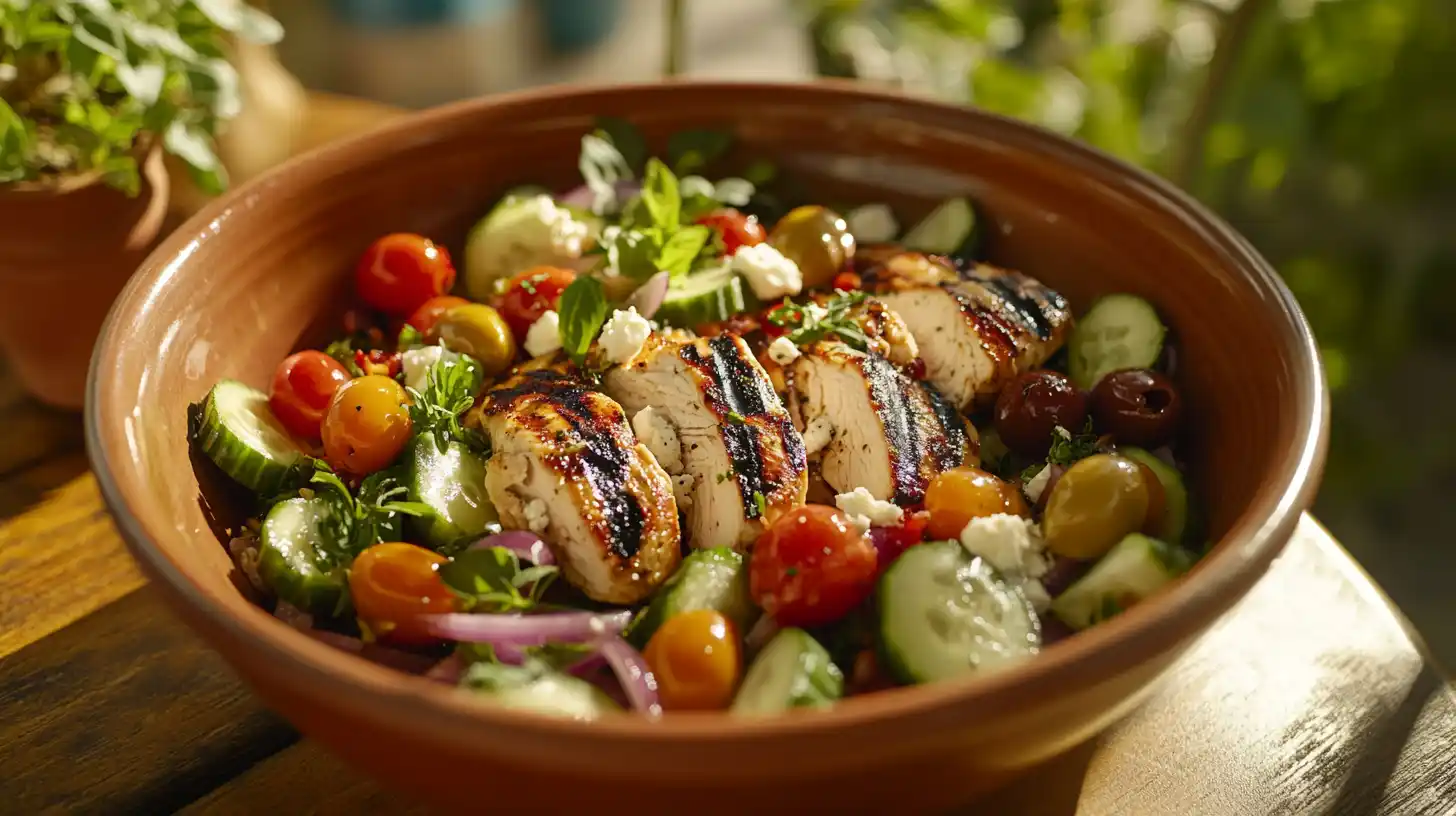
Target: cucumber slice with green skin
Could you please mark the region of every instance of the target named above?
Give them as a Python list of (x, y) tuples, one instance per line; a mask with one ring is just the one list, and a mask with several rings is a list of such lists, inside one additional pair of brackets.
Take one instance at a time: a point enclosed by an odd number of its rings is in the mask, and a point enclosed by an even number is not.
[(260, 537), (258, 571), (263, 581), (282, 600), (313, 614), (331, 615), (338, 606), (345, 589), (345, 575), (331, 555), (342, 549), (343, 543), (329, 538), (342, 530), (341, 520), (335, 517), (335, 505), (320, 498), (296, 498), (274, 504), (263, 523)]
[(469, 667), (462, 680), (463, 687), (488, 696), (495, 702), (510, 708), (532, 711), (546, 715), (584, 721), (595, 720), (605, 715), (622, 711), (620, 707), (602, 691), (584, 680), (552, 670), (538, 663), (516, 666), (478, 661)]
[(1181, 548), (1139, 533), (1133, 533), (1123, 538), (1085, 575), (1052, 601), (1051, 612), (1073, 629), (1084, 629), (1113, 616), (1151, 595), (1189, 570), (1194, 560), (1192, 555)]
[(1098, 299), (1074, 327), (1068, 345), (1069, 356), (1068, 365), (1070, 377), (1079, 388), (1090, 390), (1107, 374), (1121, 369), (1154, 367), (1161, 353), (1166, 331), (1155, 308), (1144, 299), (1128, 294), (1114, 294)]
[(273, 415), (264, 393), (239, 382), (224, 380), (216, 384), (205, 399), (196, 440), (202, 451), (228, 476), (256, 492), (265, 494), (277, 492), (295, 477), (297, 467), (304, 457), (303, 451)]
[(693, 328), (709, 323), (725, 320), (737, 314), (758, 308), (759, 303), (737, 272), (725, 267), (680, 277), (672, 280), (664, 300), (655, 315), (657, 320), (667, 325), (682, 328)]
[(973, 251), (976, 240), (977, 220), (973, 205), (968, 199), (956, 198), (943, 202), (905, 234), (902, 242), (907, 249), (934, 254), (949, 255), (965, 254)]
[(1189, 502), (1189, 494), (1182, 475), (1178, 470), (1144, 449), (1126, 446), (1117, 446), (1117, 454), (1142, 464), (1152, 471), (1163, 489), (1164, 503), (1163, 519), (1158, 531), (1158, 537), (1165, 541), (1177, 544), (1183, 543), (1187, 529)]
[(483, 536), (498, 520), (498, 515), (485, 490), (485, 461), (458, 441), (450, 441), (442, 452), (433, 435), (425, 434), (414, 438), (407, 454), (410, 472), (408, 485), (411, 499), (428, 505), (434, 512), (427, 516), (411, 518), (410, 525), (430, 547), (442, 548), (466, 538)]
[(772, 715), (796, 708), (828, 708), (843, 695), (844, 678), (824, 647), (804, 630), (790, 627), (780, 630), (759, 653), (750, 666), (730, 708), (732, 714), (746, 716)]
[(748, 574), (744, 557), (726, 546), (712, 549), (694, 551), (685, 558), (677, 570), (658, 591), (629, 636), (629, 641), (639, 648), (644, 648), (657, 629), (671, 617), (685, 612), (705, 609), (717, 611), (733, 622), (740, 635), (746, 635), (756, 613), (749, 591)]
[[(576, 265), (578, 258), (559, 255), (550, 244), (549, 230), (541, 223), (536, 200), (547, 193), (543, 192), (537, 195), (520, 197), (507, 195), (470, 230), (465, 247), (465, 288), (472, 299), (484, 301), (494, 296), (496, 282), (506, 279), (520, 271), (537, 266)], [(588, 213), (570, 209), (573, 219), (586, 223), (588, 237), (599, 234), (602, 219)]]
[(926, 543), (909, 549), (892, 563), (881, 579), (877, 590), (880, 613), (880, 646), (887, 670), (902, 683), (926, 683), (999, 668), (1035, 654), (1041, 645), (1040, 624), (1031, 605), (1020, 591), (1005, 584), (984, 560), (970, 555), (957, 541)]

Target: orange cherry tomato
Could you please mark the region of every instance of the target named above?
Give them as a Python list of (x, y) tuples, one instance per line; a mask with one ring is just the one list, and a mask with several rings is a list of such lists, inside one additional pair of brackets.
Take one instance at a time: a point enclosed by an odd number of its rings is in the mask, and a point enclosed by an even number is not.
[(425, 631), (419, 616), (457, 612), (457, 599), (440, 577), (438, 568), (448, 561), (445, 557), (429, 550), (409, 543), (389, 542), (373, 545), (358, 555), (349, 570), (349, 588), (357, 616), (380, 641), (407, 644), (431, 643), (436, 639)]
[(378, 310), (397, 316), (410, 315), (428, 300), (445, 294), (454, 286), (456, 271), (447, 250), (429, 239), (416, 234), (396, 233), (379, 238), (363, 255), (356, 269), (356, 289), (365, 303)]
[(388, 466), (398, 455), (410, 438), (412, 423), (408, 409), (408, 398), (402, 386), (394, 380), (382, 375), (368, 375), (349, 381), (335, 393), (322, 424), (322, 438), (326, 460), (337, 470), (359, 476), (367, 475)]
[(941, 473), (928, 486), (925, 496), (925, 507), (930, 515), (927, 531), (931, 539), (955, 539), (973, 518), (1002, 514), (1029, 516), (1029, 510), (1018, 488), (981, 469), (968, 467), (955, 469)]
[(864, 286), (860, 275), (852, 271), (845, 271), (837, 274), (832, 280), (831, 285), (834, 290), (847, 292), (859, 290)]
[(761, 244), (767, 239), (767, 233), (755, 216), (746, 215), (735, 209), (725, 208), (700, 217), (695, 223), (710, 227), (722, 237), (725, 256), (732, 256), (740, 247)]
[(422, 334), (427, 334), (431, 331), (442, 315), (454, 307), (469, 304), (469, 300), (456, 296), (445, 295), (431, 298), (419, 306), (405, 322), (412, 326)]
[(308, 350), (295, 353), (284, 359), (275, 371), (269, 393), (269, 404), (273, 413), (292, 434), (312, 442), (320, 441), (322, 421), (335, 392), (352, 379), (348, 370), (335, 359), (319, 351)]
[(846, 516), (835, 508), (822, 505), (804, 505), (785, 513), (768, 526), (757, 542), (749, 563), (750, 592), (756, 603), (780, 625), (812, 627), (837, 621), (860, 604), (871, 592), (877, 572), (878, 554), (867, 533), (849, 522)]
[(671, 617), (655, 632), (643, 654), (655, 676), (662, 705), (668, 710), (709, 710), (726, 708), (731, 702), (741, 674), (742, 661), (738, 635), (733, 624), (720, 613), (710, 610), (694, 610)]
[(509, 326), (518, 343), (523, 343), (529, 329), (544, 312), (557, 309), (562, 292), (575, 280), (576, 273), (569, 269), (554, 267), (540, 266), (517, 273), (510, 279), (498, 305), (498, 310)]

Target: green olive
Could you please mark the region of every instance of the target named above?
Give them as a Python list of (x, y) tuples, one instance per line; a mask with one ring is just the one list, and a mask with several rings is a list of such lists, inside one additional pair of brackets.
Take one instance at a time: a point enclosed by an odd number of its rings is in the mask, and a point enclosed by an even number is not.
[(1129, 459), (1107, 454), (1098, 454), (1078, 461), (1067, 469), (1053, 487), (1042, 520), (1043, 533), (1049, 551), (1065, 557), (1085, 560), (1099, 558), (1124, 537), (1143, 528), (1148, 517), (1151, 502), (1159, 497), (1152, 496), (1145, 469)]
[(856, 244), (845, 220), (838, 214), (820, 205), (796, 207), (780, 219), (769, 236), (769, 242), (786, 257), (795, 262), (802, 272), (804, 288), (827, 287), (855, 256)]
[(469, 355), (481, 362), (485, 377), (496, 377), (509, 369), (516, 355), (516, 345), (508, 324), (494, 308), (477, 302), (453, 307), (439, 319), (433, 328), (432, 335), (443, 342), (448, 349)]

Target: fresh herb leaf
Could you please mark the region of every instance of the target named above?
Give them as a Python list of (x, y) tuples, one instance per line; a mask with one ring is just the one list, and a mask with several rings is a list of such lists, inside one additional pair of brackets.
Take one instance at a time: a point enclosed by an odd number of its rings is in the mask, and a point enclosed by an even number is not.
[(662, 252), (653, 236), (640, 230), (630, 229), (622, 229), (608, 234), (604, 233), (601, 244), (606, 255), (608, 267), (616, 270), (618, 274), (639, 281), (645, 280), (658, 272), (657, 261)]
[(481, 365), (468, 355), (445, 351), (427, 372), (425, 388), (421, 391), (407, 388), (412, 401), (409, 409), (415, 434), (432, 434), (439, 450), (443, 453), (452, 440), (459, 441), (472, 451), (483, 452), (488, 448), (484, 435), (477, 430), (464, 428), (460, 420), (474, 404), (475, 396), (483, 378)]
[(850, 312), (863, 302), (868, 295), (862, 291), (846, 292), (837, 292), (820, 305), (812, 301), (799, 305), (790, 300), (770, 312), (768, 318), (770, 322), (787, 330), (786, 336), (796, 345), (807, 345), (834, 335), (851, 347), (861, 351), (868, 350), (869, 340)]
[(765, 518), (767, 514), (767, 508), (766, 499), (761, 492), (755, 491), (753, 494), (753, 499), (760, 519)]
[(1046, 460), (1049, 464), (1070, 465), (1081, 459), (1094, 455), (1100, 451), (1099, 437), (1093, 430), (1092, 419), (1089, 417), (1080, 433), (1075, 435), (1058, 424), (1053, 430), (1053, 439)]
[(416, 502), (404, 501), (409, 492), (400, 482), (400, 473), (393, 471), (384, 471), (373, 475), (360, 484), (357, 497), (324, 461), (315, 459), (311, 461), (314, 468), (309, 484), (314, 496), (329, 503), (333, 510), (330, 519), (335, 528), (330, 539), (339, 545), (343, 551), (333, 554), (339, 563), (343, 563), (345, 554), (351, 558), (369, 547), (387, 540), (397, 540), (401, 516), (427, 517), (433, 512), (429, 506)]
[(501, 547), (487, 547), (463, 551), (439, 568), (440, 577), (464, 602), (466, 611), (497, 613), (526, 611), (538, 605), (542, 596), (560, 571), (556, 566), (534, 566), (523, 569), (516, 553)]
[(632, 171), (625, 158), (611, 142), (596, 133), (583, 136), (578, 166), (584, 181), (594, 194), (592, 212), (601, 214), (617, 206), (615, 183), (632, 179)]
[(425, 340), (423, 334), (411, 324), (406, 323), (401, 329), (398, 336), (396, 346), (397, 351), (403, 351), (424, 346)]
[(595, 124), (598, 137), (608, 141), (618, 152), (630, 170), (636, 170), (642, 168), (648, 157), (648, 150), (645, 140), (639, 130), (631, 123), (616, 117), (601, 116), (596, 119)]
[(560, 301), (560, 333), (562, 348), (578, 365), (583, 362), (588, 350), (607, 319), (610, 310), (601, 281), (591, 276), (583, 275), (576, 278), (563, 292)]
[(728, 421), (734, 424), (743, 424), (746, 422), (746, 418), (740, 413), (736, 411), (730, 411), (724, 416)]
[(701, 225), (692, 225), (681, 229), (669, 237), (660, 250), (654, 265), (656, 271), (667, 271), (674, 277), (679, 277), (687, 274), (708, 244), (713, 232), (709, 227)]
[(725, 154), (733, 143), (733, 135), (727, 132), (716, 130), (688, 130), (675, 133), (669, 138), (667, 149), (668, 161), (680, 176), (699, 172)]
[(360, 377), (365, 375), (355, 361), (355, 351), (359, 348), (354, 337), (337, 339), (331, 343), (324, 349), (324, 353), (341, 363), (353, 377)]
[(657, 158), (648, 159), (641, 195), (641, 200), (650, 215), (652, 225), (669, 235), (680, 227), (681, 203), (677, 179), (669, 168)]

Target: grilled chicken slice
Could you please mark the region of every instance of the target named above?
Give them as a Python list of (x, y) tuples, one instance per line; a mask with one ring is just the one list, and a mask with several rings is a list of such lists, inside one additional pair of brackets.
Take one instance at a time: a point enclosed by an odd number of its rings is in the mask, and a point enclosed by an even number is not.
[[(604, 391), (623, 405), (645, 432), (649, 424), (666, 424), (665, 433), (653, 433), (659, 456), (681, 475), (689, 543), (696, 548), (727, 546), (743, 551), (760, 535), (766, 517), (770, 519), (804, 501), (807, 478), (803, 442), (765, 372), (743, 340), (735, 334), (728, 333), (697, 339), (653, 335), (635, 358), (605, 374)], [(638, 416), (649, 409), (648, 419)]]
[(791, 407), (805, 432), (806, 444), (823, 445), (819, 466), (824, 481), (837, 493), (863, 486), (876, 498), (907, 506), (921, 503), (930, 480), (938, 473), (956, 467), (979, 464), (976, 430), (934, 389), (909, 377), (881, 355), (858, 351), (839, 341), (822, 341), (808, 348), (790, 365)]
[(882, 292), (877, 296), (905, 319), (916, 339), (930, 381), (958, 408), (967, 409), (991, 403), (1008, 380), (1045, 362), (1065, 342), (1074, 318), (1063, 296), (1027, 276), (982, 265), (961, 281)]
[(556, 371), (544, 368), (516, 375), (487, 394), (478, 415), (495, 451), (487, 464), (486, 489), (507, 528), (531, 529), (541, 535), (561, 563), (566, 579), (595, 601), (626, 604), (643, 600), (677, 568), (681, 557), (678, 515), (669, 477), (633, 435), (623, 409), (610, 398)]

